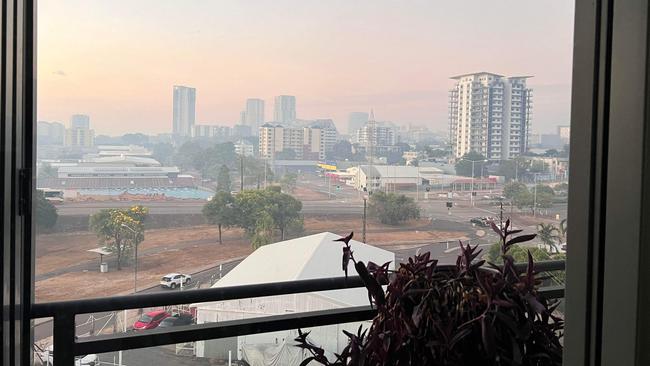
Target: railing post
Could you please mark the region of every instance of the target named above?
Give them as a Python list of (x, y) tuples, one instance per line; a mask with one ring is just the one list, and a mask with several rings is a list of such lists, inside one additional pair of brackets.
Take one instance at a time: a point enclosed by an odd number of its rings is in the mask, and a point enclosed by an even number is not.
[(74, 314), (63, 312), (55, 314), (53, 323), (54, 349), (54, 363), (59, 366), (74, 366), (74, 360), (75, 358), (73, 353), (75, 338), (75, 318)]

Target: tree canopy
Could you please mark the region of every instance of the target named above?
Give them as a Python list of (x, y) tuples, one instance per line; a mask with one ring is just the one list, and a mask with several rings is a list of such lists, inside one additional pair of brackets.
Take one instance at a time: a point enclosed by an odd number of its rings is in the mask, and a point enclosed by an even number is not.
[(144, 240), (144, 221), (148, 214), (148, 208), (141, 206), (134, 206), (127, 209), (104, 209), (90, 216), (90, 227), (98, 236), (100, 243), (106, 246), (117, 255), (117, 267), (120, 271), (124, 260), (130, 256), (134, 247)]
[[(474, 166), (474, 177), (480, 177), (482, 172), (482, 168), (487, 165), (486, 158), (482, 155), (474, 151), (470, 151), (459, 158), (455, 165), (456, 173), (458, 175), (472, 177), (472, 166)], [(474, 161), (474, 163), (471, 162)]]
[(218, 226), (219, 236), (218, 240), (221, 245), (222, 242), (222, 227), (230, 227), (237, 224), (237, 211), (234, 205), (234, 198), (229, 191), (218, 191), (202, 209), (203, 214), (209, 223)]
[(225, 165), (221, 165), (217, 177), (217, 190), (219, 191), (223, 191), (230, 192), (232, 187), (231, 186), (230, 169)]
[(41, 229), (45, 228), (47, 229), (51, 228), (55, 225), (58, 218), (57, 210), (55, 206), (45, 198), (44, 193), (40, 190), (36, 190), (34, 194), (34, 200), (35, 204), (34, 207), (35, 220), (37, 229)]
[(369, 212), (371, 217), (376, 217), (381, 222), (385, 224), (394, 225), (413, 219), (418, 219), (420, 216), (420, 210), (419, 208), (413, 199), (402, 194), (388, 193), (389, 194), (379, 191), (370, 196), (369, 205)]

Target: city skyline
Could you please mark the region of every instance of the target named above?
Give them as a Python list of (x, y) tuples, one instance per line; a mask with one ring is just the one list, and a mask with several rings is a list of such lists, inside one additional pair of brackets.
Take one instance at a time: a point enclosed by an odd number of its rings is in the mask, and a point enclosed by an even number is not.
[[(447, 95), (454, 82), (449, 76), (486, 70), (508, 75), (530, 74), (536, 76), (528, 82), (535, 94), (535, 114), (532, 122), (533, 130), (552, 133), (556, 125), (569, 124), (573, 6), (562, 2), (523, 4), (512, 1), (489, 5), (476, 1), (440, 3), (414, 2), (407, 6), (363, 1), (354, 4), (283, 1), (278, 4), (235, 2), (179, 4), (171, 2), (101, 3), (44, 0), (39, 2), (38, 69), (38, 121), (65, 121), (76, 112), (90, 115), (99, 134), (117, 135), (129, 132), (164, 133), (171, 131), (172, 102), (168, 89), (173, 85), (189, 85), (197, 89), (196, 123), (233, 126), (238, 121), (243, 101), (255, 97), (271, 103), (276, 95), (296, 95), (298, 119), (332, 118), (340, 131), (346, 131), (348, 113), (373, 108), (385, 119), (401, 124), (423, 125), (433, 130), (445, 130), (448, 124)], [(277, 11), (278, 6), (295, 9), (290, 15)], [(252, 15), (255, 25), (244, 19)]]

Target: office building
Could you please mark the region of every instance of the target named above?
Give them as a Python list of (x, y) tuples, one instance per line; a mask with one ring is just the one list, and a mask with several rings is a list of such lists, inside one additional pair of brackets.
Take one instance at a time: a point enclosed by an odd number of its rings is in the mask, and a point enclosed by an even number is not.
[(274, 102), (274, 122), (287, 124), (296, 121), (296, 100), (295, 96), (282, 95), (280, 96), (276, 96)]
[(90, 127), (89, 117), (85, 115), (72, 115), (70, 122), (70, 128), (65, 130), (64, 142), (64, 146), (68, 147), (85, 148), (94, 146), (94, 131)]
[(258, 131), (259, 127), (264, 123), (264, 101), (260, 99), (247, 99), (246, 104), (245, 117), (245, 125), (251, 126), (251, 131)]
[(528, 136), (531, 122), (532, 90), (526, 87), (526, 80), (529, 76), (510, 77), (484, 72), (451, 77), (457, 82), (449, 95), (449, 106), (450, 140), (454, 156), (458, 158), (471, 151), (477, 152), (491, 160), (504, 160), (513, 158), (525, 153), (528, 147)]
[(363, 127), (368, 121), (369, 117), (368, 113), (364, 112), (351, 112), (348, 117), (348, 134), (355, 135), (359, 129)]
[(192, 137), (193, 129), (195, 122), (196, 94), (196, 89), (194, 88), (183, 86), (173, 86), (173, 135), (180, 137)]

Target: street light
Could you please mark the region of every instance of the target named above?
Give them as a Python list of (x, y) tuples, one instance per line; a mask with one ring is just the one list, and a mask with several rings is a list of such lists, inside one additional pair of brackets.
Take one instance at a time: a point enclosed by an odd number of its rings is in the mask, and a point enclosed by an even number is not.
[(485, 162), (489, 161), (487, 159), (477, 160), (470, 160), (465, 158), (461, 158), (460, 160), (464, 160), (472, 163), (472, 175), (471, 184), (470, 201), (472, 206), (474, 206), (473, 196), (474, 192), (474, 169), (475, 165), (473, 165), (477, 162)]
[(137, 293), (137, 262), (138, 256), (137, 258), (138, 243), (136, 242), (136, 238), (137, 232), (129, 226), (122, 222), (121, 226), (131, 231), (134, 235), (133, 239), (134, 241), (135, 248), (134, 257), (134, 263), (135, 261), (134, 268), (134, 294)]

